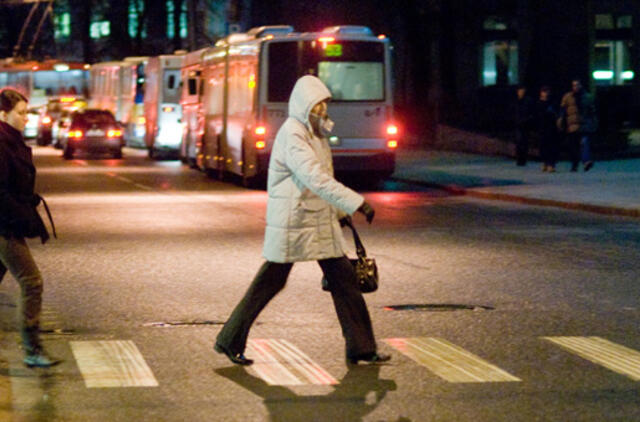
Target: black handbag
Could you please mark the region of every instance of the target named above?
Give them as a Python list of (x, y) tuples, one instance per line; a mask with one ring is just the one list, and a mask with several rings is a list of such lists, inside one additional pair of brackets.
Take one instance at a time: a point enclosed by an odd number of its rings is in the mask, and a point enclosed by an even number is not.
[[(379, 279), (377, 266), (375, 260), (376, 259), (366, 257), (366, 251), (356, 230), (352, 223), (351, 219), (345, 219), (345, 224), (351, 228), (355, 244), (357, 257), (356, 259), (348, 259), (354, 267), (358, 285), (362, 293), (366, 293), (375, 292), (378, 288), (378, 283)], [(327, 279), (323, 276), (322, 283), (322, 289), (325, 291), (330, 291)]]

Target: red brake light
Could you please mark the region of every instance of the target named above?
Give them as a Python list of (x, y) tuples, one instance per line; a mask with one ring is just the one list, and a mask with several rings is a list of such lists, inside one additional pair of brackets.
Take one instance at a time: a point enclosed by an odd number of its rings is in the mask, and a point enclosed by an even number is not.
[(254, 131), (255, 134), (262, 137), (266, 135), (266, 127), (264, 126), (257, 126)]
[(266, 147), (266, 143), (263, 141), (257, 141), (255, 145), (256, 145), (256, 149), (264, 149)]
[(387, 147), (391, 149), (394, 149), (398, 147), (398, 142), (395, 140), (391, 140), (387, 141)]
[(387, 135), (389, 135), (394, 136), (398, 134), (398, 128), (396, 125), (392, 124), (391, 124), (387, 126), (387, 131), (386, 129)]
[(118, 137), (122, 135), (122, 131), (121, 130), (113, 129), (111, 130), (109, 130), (107, 134), (109, 138), (111, 138)]
[(69, 131), (68, 133), (68, 137), (78, 139), (83, 137), (84, 135), (82, 131), (80, 130), (75, 130), (73, 131)]

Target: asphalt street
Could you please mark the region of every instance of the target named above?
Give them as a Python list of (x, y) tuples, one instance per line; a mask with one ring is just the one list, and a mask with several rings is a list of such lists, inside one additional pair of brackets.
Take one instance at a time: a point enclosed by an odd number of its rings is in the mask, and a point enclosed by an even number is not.
[(243, 188), (232, 181), (215, 181), (174, 161), (151, 161), (142, 151), (126, 149), (124, 161), (80, 158), (66, 162), (49, 146), (34, 148), (38, 177), (37, 188), (51, 206), (59, 238), (45, 245), (30, 243), (45, 280), (43, 324), (45, 346), (65, 362), (49, 370), (32, 370), (22, 366), (16, 322), (17, 284), (8, 276), (0, 283), (0, 420), (26, 421), (640, 421), (640, 285), (640, 224), (638, 220), (468, 197), (409, 183), (387, 182), (378, 189), (363, 193), (376, 210), (375, 222), (368, 227), (361, 215), (354, 218), (369, 254), (377, 258), (381, 280), (380, 291), (366, 296), (380, 350), (393, 355), (389, 365), (348, 367), (345, 362), (344, 344), (329, 294), (320, 290), (321, 271), (315, 262), (295, 264), (286, 289), (263, 311), (251, 333), (247, 355), (257, 361), (251, 368), (237, 367), (212, 350), (213, 340), (260, 265), (267, 193)]

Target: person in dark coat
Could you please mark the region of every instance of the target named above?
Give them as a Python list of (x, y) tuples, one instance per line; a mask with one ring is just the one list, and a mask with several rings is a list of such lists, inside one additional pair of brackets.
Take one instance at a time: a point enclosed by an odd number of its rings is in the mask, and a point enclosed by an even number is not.
[(527, 161), (529, 148), (529, 140), (534, 124), (534, 104), (532, 99), (526, 95), (526, 87), (521, 85), (517, 89), (516, 124), (516, 162), (518, 166), (525, 166)]
[(8, 270), (21, 286), (21, 317), (20, 330), (25, 354), (24, 363), (30, 367), (49, 367), (60, 362), (50, 357), (44, 350), (40, 341), (39, 328), (42, 300), (43, 280), (25, 239), (39, 237), (44, 244), (50, 236), (36, 208), (41, 201), (41, 197), (34, 192), (36, 170), (33, 164), (31, 148), (25, 145), (22, 134), (27, 121), (27, 99), (18, 91), (6, 88), (0, 91), (0, 282)]
[(536, 126), (540, 147), (540, 152), (543, 163), (542, 171), (547, 172), (555, 172), (555, 167), (558, 157), (559, 135), (557, 125), (557, 120), (559, 116), (559, 110), (551, 99), (551, 89), (547, 86), (543, 86), (540, 90), (539, 100), (536, 104)]
[(355, 270), (345, 255), (345, 246), (339, 221), (348, 218), (357, 211), (365, 215), (369, 224), (374, 216), (374, 210), (359, 194), (334, 179), (331, 153), (327, 137), (333, 125), (327, 114), (327, 103), (332, 94), (319, 78), (307, 74), (299, 79), (293, 89), (289, 103), (289, 116), (277, 133), (270, 156), (268, 180), (267, 224), (263, 249), (264, 262), (247, 291), (216, 338), (214, 350), (224, 354), (235, 364), (249, 365), (254, 362), (244, 355), (249, 330), (260, 312), (285, 286), (289, 274), (295, 262), (316, 260), (327, 280), (346, 344), (347, 363), (356, 364), (360, 361), (375, 363), (387, 361), (391, 356), (377, 353), (375, 340), (369, 313), (356, 280)]

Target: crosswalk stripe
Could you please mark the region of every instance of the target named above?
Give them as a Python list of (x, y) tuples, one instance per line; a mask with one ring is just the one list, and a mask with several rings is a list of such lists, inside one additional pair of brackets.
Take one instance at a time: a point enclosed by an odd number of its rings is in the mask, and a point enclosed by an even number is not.
[(254, 371), (270, 385), (303, 385), (307, 384), (320, 385), (336, 385), (338, 381), (297, 347), (288, 341), (281, 339), (255, 339), (248, 342), (249, 353), (256, 358), (250, 369)]
[(599, 337), (575, 337), (567, 336), (563, 337), (541, 337), (585, 359), (609, 369), (617, 373), (627, 376), (633, 380), (640, 381), (640, 352), (612, 342)]
[(133, 341), (71, 341), (70, 346), (84, 379), (87, 388), (115, 387), (155, 387), (159, 384)]
[(522, 380), (473, 354), (443, 339), (437, 338), (417, 337), (419, 338), (393, 338), (383, 340), (388, 344), (416, 362), (424, 366), (441, 378), (453, 383), (511, 382), (518, 382)]

